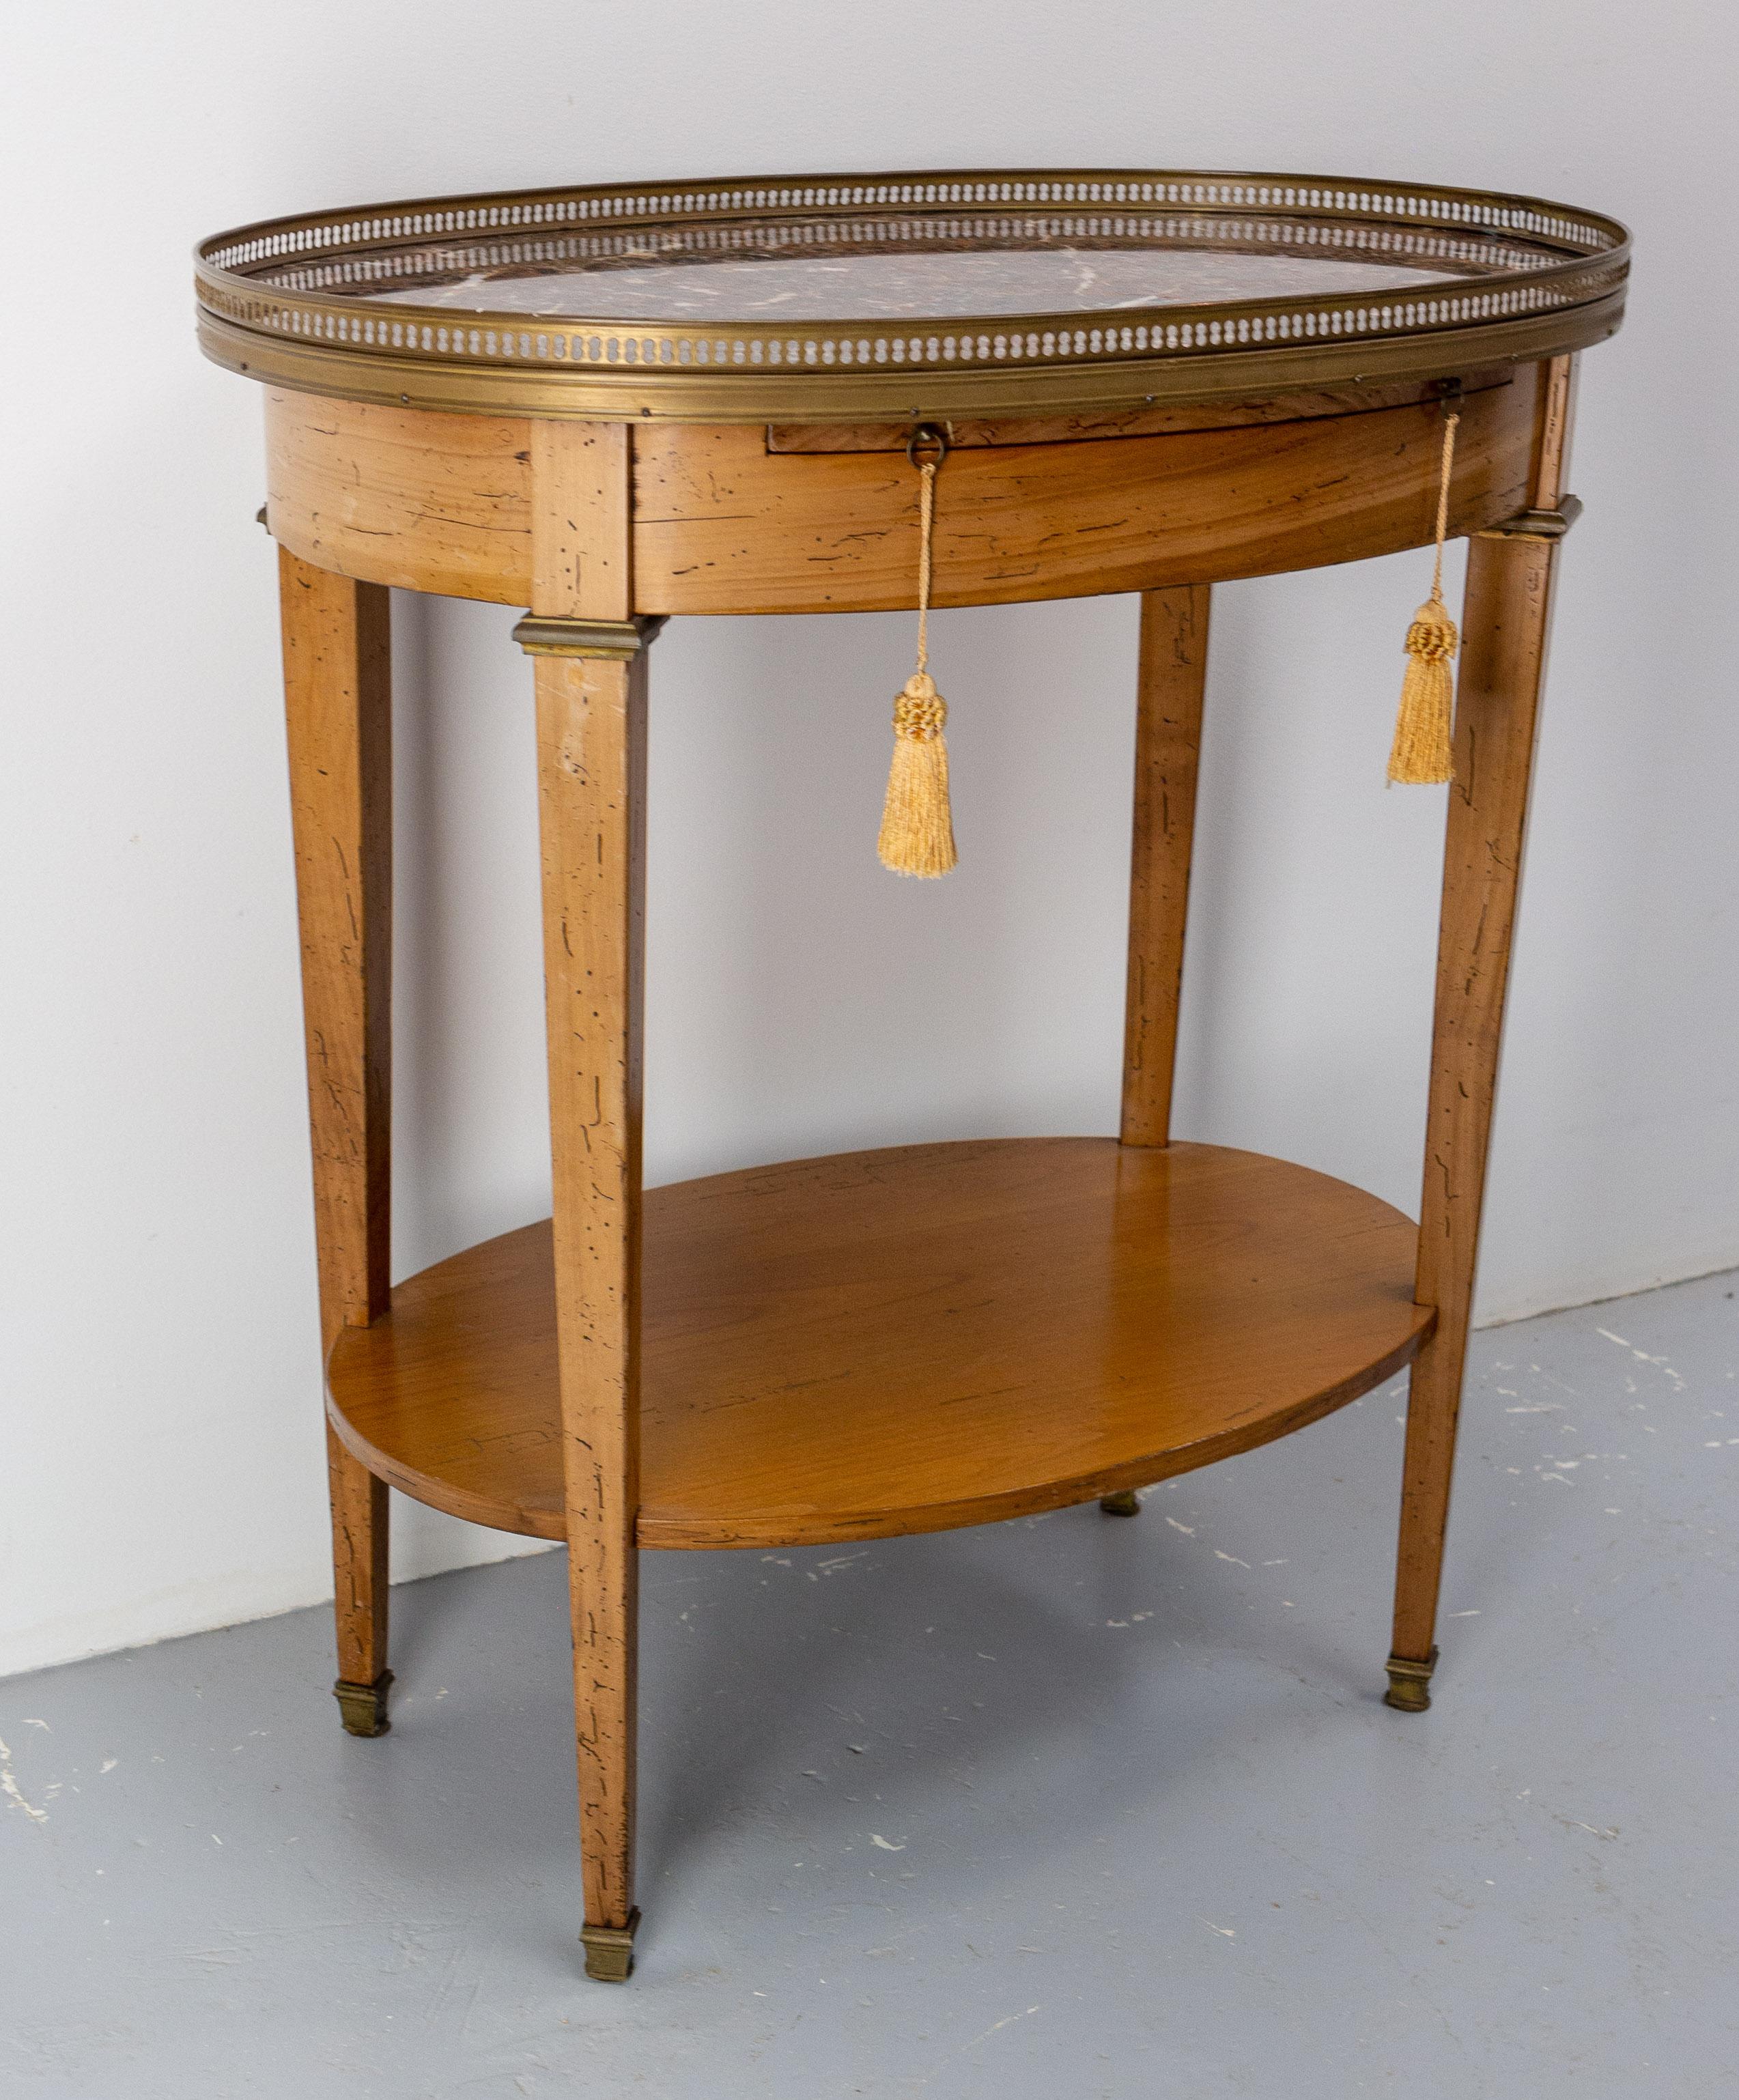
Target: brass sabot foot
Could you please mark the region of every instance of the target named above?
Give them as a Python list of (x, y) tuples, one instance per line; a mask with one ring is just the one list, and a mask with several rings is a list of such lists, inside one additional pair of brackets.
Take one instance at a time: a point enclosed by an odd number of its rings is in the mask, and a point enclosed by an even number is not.
[(626, 1924), (621, 1926), (583, 1926), (580, 1937), (585, 1951), (585, 1974), (590, 1979), (615, 1983), (626, 1982), (633, 1971), (633, 1939), (642, 1915), (637, 1907), (630, 1910)]
[(391, 1725), (386, 1707), (386, 1694), (394, 1678), (391, 1670), (385, 1670), (370, 1683), (338, 1679), (333, 1687), (334, 1696), (339, 1703), (344, 1730), (355, 1736), (373, 1738), (389, 1732)]
[(1390, 1685), (1384, 1695), (1384, 1702), (1397, 1710), (1415, 1713), (1427, 1711), (1430, 1705), (1428, 1686), (1439, 1652), (1434, 1646), (1428, 1660), (1422, 1663), (1392, 1654), (1386, 1665)]
[(1117, 1492), (1101, 1498), (1099, 1507), (1101, 1512), (1108, 1515), (1133, 1516), (1140, 1513), (1141, 1505), (1137, 1491), (1131, 1489)]

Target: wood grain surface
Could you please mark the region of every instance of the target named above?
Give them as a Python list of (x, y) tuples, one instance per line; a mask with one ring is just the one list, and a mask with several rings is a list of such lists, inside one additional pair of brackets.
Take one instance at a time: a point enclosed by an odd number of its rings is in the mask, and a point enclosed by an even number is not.
[[(319, 570), (280, 549), (279, 567), (290, 794), (296, 866), (323, 1354), (342, 1327), (364, 1327), (389, 1304), (392, 874), (390, 607), (386, 590)], [(386, 1487), (328, 1431), (339, 1679), (372, 1685), (386, 1668), (388, 1508)]]
[[(629, 663), (537, 655), (535, 664), (549, 1085), (554, 1199), (552, 1330), (558, 1344), (563, 1521), (569, 1552), (585, 1921), (594, 1926), (626, 1927), (633, 1905), (638, 1573), (633, 1532), (639, 1492), (640, 1224), (646, 732), (645, 656)], [(621, 621), (630, 605), (629, 432), (621, 425), (538, 423), (532, 430), (534, 611)]]
[(1141, 615), (1123, 1070), (1120, 1136), (1125, 1145), (1163, 1145), (1168, 1144), (1207, 664), (1211, 592), (1207, 585), (1144, 593)]
[(277, 541), (318, 567), (398, 588), (525, 606), (532, 603), (532, 425), (527, 421), (403, 409), (269, 390), (266, 393), (268, 523)]
[[(1282, 424), (1009, 448), (963, 448), (951, 456), (938, 487), (933, 602), (939, 605), (998, 603), (1148, 589), (1309, 568), (1423, 544), (1432, 536), (1441, 423), (1436, 407), (1416, 404)], [(877, 610), (912, 605), (916, 555), (915, 476), (903, 452), (770, 456), (757, 428), (662, 425), (638, 434), (635, 510), (636, 610), (665, 614)], [(1457, 447), (1450, 531), (1456, 535), (1511, 514), (1525, 502), (1535, 414), (1531, 374), (1467, 399)]]
[[(1411, 1363), (1394, 1652), (1423, 1665), (1431, 1654), (1556, 548), (1534, 540), (1475, 539), (1470, 556), (1450, 802), (1422, 1228), (1366, 1193), (1279, 1160), (1168, 1140), (1211, 585), (1428, 544), (1442, 424), (1424, 389), (1409, 382), (1185, 408), (961, 422), (938, 496), (934, 602), (947, 607), (1137, 590), (1143, 593), (1122, 1140), (1070, 1138), (916, 1146), (759, 1168), (641, 1194), (647, 663), (540, 656), (535, 667), (554, 1215), (387, 1289), (391, 814), (386, 585), (520, 605), (554, 618), (890, 609), (913, 602), (918, 507), (902, 433), (884, 426), (628, 426), (433, 413), (277, 392), (268, 395), (268, 522), (280, 544), (331, 1461), (341, 1675), (366, 1685), (386, 1669), (386, 1482), (459, 1516), (568, 1543), (586, 1921), (633, 1928), (638, 1550), (843, 1542), (1028, 1515), (1142, 1486), (1288, 1434)], [(1449, 532), (1473, 534), (1562, 493), (1574, 362), (1464, 376)]]
[[(940, 424), (952, 447), (1008, 446), (1211, 430), (1334, 417), (1437, 399), (1436, 382), (1401, 379), (1183, 404), (1160, 404), (1114, 410), (999, 418), (945, 417)], [(767, 450), (777, 453), (868, 451), (904, 452), (910, 426), (881, 422), (770, 424), (766, 426)], [(1463, 390), (1469, 393), (1513, 382), (1516, 368), (1507, 365), (1463, 375)]]
[[(754, 1170), (650, 1191), (646, 1202), (641, 1543), (649, 1546), (755, 1546), (838, 1541), (949, 1528), (1057, 1507), (1180, 1472), (1287, 1433), (1365, 1392), (1410, 1360), (1432, 1320), (1412, 1299), (1415, 1234), (1410, 1222), (1371, 1196), (1304, 1169), (1249, 1154), (1191, 1145), (1139, 1150), (1100, 1139), (1045, 1139), (901, 1148)], [(348, 1441), (399, 1486), (459, 1515), (538, 1536), (562, 1536), (563, 1511), (550, 1230), (540, 1224), (486, 1243), (399, 1286), (389, 1317), (339, 1341), (330, 1366), (334, 1419)]]
[[(1453, 781), (1449, 793), (1416, 1296), (1438, 1311), (1437, 1330), (1411, 1372), (1405, 1455), (1393, 1654), (1423, 1665), (1432, 1651), (1515, 919), (1516, 913), (1558, 542), (1476, 537), (1469, 549), (1455, 707)], [(1547, 373), (1541, 396), (1533, 505), (1549, 508), (1559, 501), (1567, 467), (1573, 384), (1572, 360), (1560, 360)]]
[[(1076, 417), (1013, 425), (986, 429), (1005, 442), (961, 444), (938, 490), (935, 588), (938, 604), (997, 603), (1178, 586), (1343, 562), (1428, 543), (1434, 523), (1440, 421), (1430, 404), (1375, 386), (1293, 404), (1309, 412), (1259, 422), (1250, 404), (1189, 412), (1188, 428), (1096, 428)], [(635, 432), (633, 611), (652, 614), (858, 611), (911, 606), (916, 571), (916, 500), (903, 450), (770, 450), (766, 427), (658, 424)], [(531, 425), (520, 420), (387, 408), (274, 391), (267, 395), (269, 519), (280, 541), (324, 568), (395, 585), (528, 606), (535, 597)], [(1452, 492), (1451, 534), (1494, 523), (1525, 504), (1538, 408), (1534, 368), (1467, 396)]]

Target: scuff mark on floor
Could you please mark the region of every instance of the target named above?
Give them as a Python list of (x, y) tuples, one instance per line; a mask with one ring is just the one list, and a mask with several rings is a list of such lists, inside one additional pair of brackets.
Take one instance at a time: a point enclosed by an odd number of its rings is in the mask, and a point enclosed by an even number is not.
[(1610, 1842), (1618, 1838), (1621, 1833), (1618, 1827), (1600, 1828), (1578, 1820), (1561, 1816), (1555, 1816), (1554, 1820), (1568, 1829), (1583, 1831), (1604, 1841)]
[(32, 1820), (39, 1824), (49, 1820), (46, 1811), (35, 1807), (26, 1799), (20, 1789), (11, 1766), (11, 1753), (4, 1740), (0, 1740), (0, 1793), (3, 1793), (11, 1805), (21, 1809)]
[(1022, 2012), (1007, 2016), (962, 2046), (963, 2051), (974, 2047), (1004, 2027), (1017, 2020), (1031, 2016), (1041, 2009), (1038, 2005), (1026, 2009)]
[(1620, 1347), (1628, 1349), (1636, 1361), (1649, 1364), (1661, 1370), (1664, 1375), (1671, 1379), (1676, 1390), (1684, 1391), (1685, 1382), (1665, 1355), (1652, 1355), (1613, 1332), (1603, 1327), (1597, 1327), (1595, 1331), (1604, 1338)]

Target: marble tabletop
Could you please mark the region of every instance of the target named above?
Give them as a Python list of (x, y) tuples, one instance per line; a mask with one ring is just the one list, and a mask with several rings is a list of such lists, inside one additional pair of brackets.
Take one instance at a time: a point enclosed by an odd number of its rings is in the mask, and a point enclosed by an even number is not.
[(1132, 220), (1120, 233), (1081, 232), (1066, 223), (1052, 231), (1009, 221), (983, 223), (870, 217), (708, 228), (414, 244), (374, 258), (371, 272), (345, 283), (346, 293), (385, 302), (551, 318), (762, 324), (1136, 311), (1291, 297), (1406, 292), (1504, 265), (1489, 247), (1428, 232), (1390, 236), (1375, 254), (1362, 229), (1288, 225), (1237, 228), (1217, 238), (1198, 220)]

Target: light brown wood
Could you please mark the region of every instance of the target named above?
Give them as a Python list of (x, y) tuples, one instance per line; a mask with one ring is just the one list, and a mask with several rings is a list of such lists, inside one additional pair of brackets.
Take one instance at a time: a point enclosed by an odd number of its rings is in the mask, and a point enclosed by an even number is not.
[[(325, 1437), (333, 1549), (338, 1682), (360, 1687), (377, 1687), (388, 1669), (390, 1508), (388, 1483), (362, 1462), (345, 1445), (328, 1422)], [(381, 1732), (385, 1714), (383, 1690), (374, 1728), (355, 1732)]]
[(320, 567), (391, 586), (524, 606), (531, 603), (531, 423), (523, 419), (439, 414), (268, 390), (266, 396), (268, 523), (278, 542)]
[[(938, 492), (935, 590), (939, 604), (990, 603), (1163, 588), (1335, 563), (1428, 543), (1433, 530), (1441, 426), (1434, 408), (1416, 402), (1253, 423), (1037, 443), (1037, 424), (1019, 426), (1019, 443), (964, 447), (951, 458)], [(635, 433), (633, 611), (659, 615), (876, 610), (913, 603), (916, 529), (912, 475), (902, 452), (770, 452), (765, 427), (656, 425)], [(305, 558), (358, 578), (523, 605), (533, 602), (531, 426), (522, 421), (395, 410), (278, 393), (269, 398), (269, 514), (273, 533)], [(1525, 504), (1538, 415), (1538, 382), (1532, 367), (1466, 399), (1452, 493), (1452, 534), (1495, 523)]]
[[(1251, 398), (1019, 417), (942, 417), (938, 420), (952, 447), (1013, 446), (1265, 425), (1367, 412), (1370, 408), (1437, 399), (1436, 382), (1401, 380), (1321, 388)], [(910, 423), (770, 424), (766, 429), (767, 450), (775, 453), (905, 451)], [(1507, 366), (1465, 375), (1462, 384), (1467, 394), (1514, 382), (1516, 368)]]
[[(1441, 422), (1425, 388), (1410, 382), (1108, 415), (961, 420), (938, 496), (934, 600), (949, 606), (1135, 590), (1144, 593), (1121, 1137), (920, 1147), (757, 1170), (654, 1192), (642, 1209), (640, 1159), (646, 729), (645, 662), (538, 657), (536, 674), (554, 1215), (386, 1290), (386, 990), (391, 926), (386, 584), (527, 606), (541, 615), (623, 623), (638, 614), (861, 611), (911, 605), (916, 571), (916, 493), (901, 432), (884, 426), (620, 426), (433, 413), (274, 393), (269, 405), (271, 527), (280, 541), (329, 1409), (342, 1674), (365, 1684), (385, 1670), (386, 1481), (460, 1516), (568, 1543), (587, 1924), (620, 1935), (633, 1921), (637, 1548), (828, 1543), (987, 1521), (1119, 1493), (1287, 1434), (1412, 1363), (1394, 1653), (1424, 1672), (1431, 1653), (1555, 550), (1534, 540), (1476, 540), (1470, 560), (1447, 842), (1422, 1231), (1367, 1194), (1278, 1161), (1170, 1141), (1172, 1101), (1211, 584), (1422, 546), (1432, 537)], [(1473, 533), (1562, 493), (1573, 361), (1468, 375), (1449, 530)]]
[[(1159, 588), (1299, 569), (1386, 552), (1428, 540), (1433, 526), (1441, 424), (1435, 408), (1416, 404), (1273, 426), (956, 452), (937, 488), (934, 599), (940, 605), (995, 603)], [(903, 454), (769, 455), (759, 430), (664, 426), (638, 433), (635, 543), (637, 610), (648, 613), (861, 611), (911, 605), (916, 530), (913, 474)], [(1510, 514), (1525, 499), (1534, 421), (1534, 382), (1520, 374), (1515, 384), (1469, 396), (1457, 448), (1450, 530), (1459, 532)]]
[[(1491, 537), (1472, 540), (1469, 550), (1454, 727), (1454, 780), (1450, 788), (1416, 1295), (1438, 1312), (1437, 1329), (1412, 1371), (1406, 1444), (1393, 1655), (1424, 1665), (1432, 1657), (1513, 930), (1521, 871), (1539, 700), (1545, 673), (1556, 544)], [(1532, 503), (1547, 508), (1558, 501), (1566, 463), (1573, 374), (1565, 359), (1546, 374)]]
[[(280, 549), (280, 585), (293, 827), (296, 858), (323, 1353), (344, 1326), (364, 1326), (389, 1305), (391, 912), (391, 801), (390, 607), (386, 590), (320, 571)], [(330, 1433), (328, 1438), (339, 1679), (373, 1685), (386, 1669), (388, 1509), (386, 1489)]]
[[(934, 1530), (1052, 1509), (1190, 1469), (1295, 1429), (1368, 1389), (1409, 1361), (1432, 1317), (1413, 1302), (1414, 1227), (1378, 1198), (1297, 1166), (1214, 1147), (1128, 1149), (1108, 1139), (1046, 1139), (901, 1148), (754, 1170), (650, 1191), (647, 1198), (641, 1545), (668, 1548), (792, 1545)], [(563, 1519), (550, 1241), (538, 1225), (476, 1247), (399, 1286), (389, 1318), (342, 1340), (332, 1365), (335, 1420), (354, 1446), (406, 1491), (476, 1521), (558, 1537)]]
[[(630, 663), (537, 657), (536, 673), (554, 1207), (554, 1331), (558, 1340), (565, 1533), (569, 1549), (585, 1922), (592, 1927), (627, 1927), (633, 1907), (638, 1568), (633, 1529), (639, 1496), (640, 1211), (646, 693), (643, 654)], [(622, 621), (630, 609), (629, 432), (621, 425), (537, 424), (532, 436), (536, 612)]]
[(629, 430), (620, 425), (541, 423), (532, 426), (532, 611), (540, 614), (625, 622), (633, 611), (630, 532), (632, 448)]
[(1125, 1145), (1162, 1146), (1168, 1144), (1207, 664), (1211, 593), (1204, 585), (1144, 593), (1141, 614), (1128, 973), (1120, 1137)]

